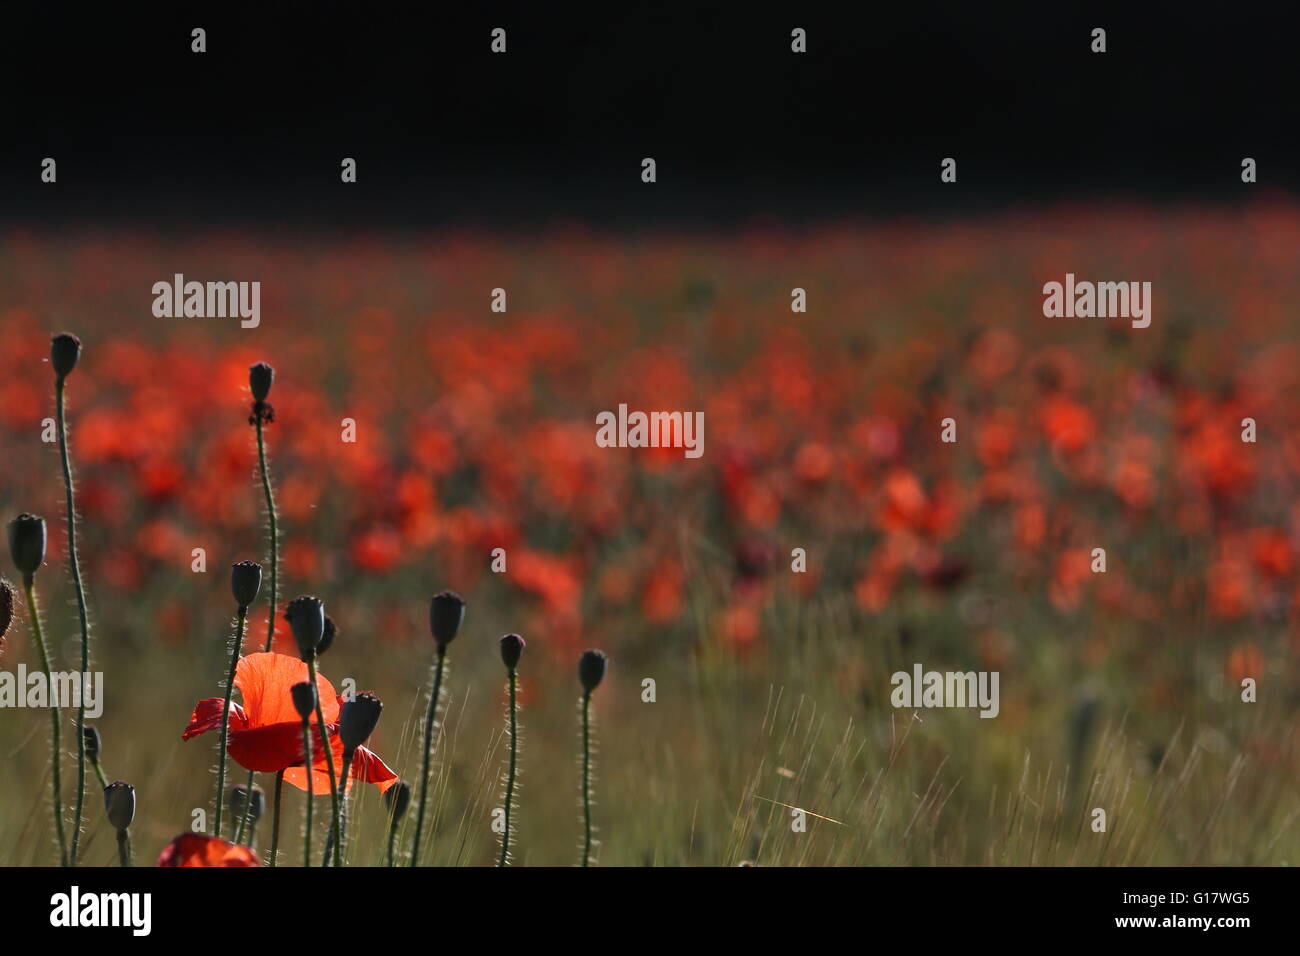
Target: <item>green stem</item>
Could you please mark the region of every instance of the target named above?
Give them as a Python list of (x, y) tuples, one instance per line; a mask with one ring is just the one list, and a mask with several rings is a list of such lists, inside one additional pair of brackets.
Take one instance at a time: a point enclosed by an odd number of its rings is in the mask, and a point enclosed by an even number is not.
[(117, 841), (119, 860), (120, 867), (129, 867), (132, 865), (131, 852), (131, 844), (128, 830), (124, 829), (117, 832)]
[(259, 417), (256, 423), (256, 429), (260, 475), (268, 516), (271, 541), (270, 554), (270, 589), (268, 627), (265, 650), (269, 653), (272, 649), (275, 626), (278, 597), (278, 533), (277, 514), (274, 497), (270, 480), (265, 447), (263, 424)]
[(97, 759), (93, 763), (93, 767), (102, 789), (107, 789), (109, 783), (101, 764)]
[[(69, 563), (77, 600), (81, 635), (81, 665), (78, 679), (81, 683), (89, 669), (89, 633), (87, 609), (83, 583), (80, 571), (76, 540), (76, 513), (65, 417), (65, 379), (61, 376), (56, 379), (56, 414), (67, 511)], [(85, 690), (83, 682), (78, 704), (76, 731), (78, 761), (77, 784), (70, 859), (73, 866), (77, 862), (80, 834), (84, 810), (86, 759), (84, 735), (85, 719)]]
[(311, 850), (313, 802), (314, 798), (314, 766), (310, 736), (310, 720), (306, 718), (303, 721), (303, 737), (307, 786), (306, 821), (304, 843), (304, 867), (311, 867)]
[(269, 867), (276, 867), (280, 828), (281, 802), (283, 783), (284, 771), (282, 768), (276, 775), (275, 779), (272, 833)]
[(584, 813), (585, 835), (584, 852), (581, 866), (585, 867), (589, 866), (592, 842), (592, 834), (590, 792), (590, 719), (589, 714), (591, 697), (590, 692), (584, 692), (582, 707), (583, 766), (583, 777), (582, 784)]
[(60, 739), (60, 711), (55, 697), (52, 692), (53, 677), (36, 598), (33, 575), (24, 575), (24, 584), (33, 632), (51, 693), (49, 702), (50, 706), (52, 734), (52, 795), (54, 819), (60, 852), (60, 865), (67, 866), (69, 862), (61, 804)]
[(395, 819), (390, 825), (390, 829), (387, 850), (387, 866), (391, 868), (394, 864), (395, 846), (398, 828), (399, 827)]
[(443, 674), (446, 648), (440, 644), (437, 651), (434, 684), (426, 715), (420, 793), (410, 866), (414, 867), (418, 865), (422, 833), (424, 823), (429, 782), (433, 735)]
[[(340, 830), (339, 848), (341, 856), (345, 854), (346, 831), (348, 814), (347, 809), (348, 801), (347, 787), (354, 754), (354, 751), (345, 751), (342, 764), (340, 789), (340, 802), (341, 806), (339, 832)], [(328, 838), (322, 866), (328, 866), (333, 844), (333, 834)]]
[[(248, 801), (235, 829), (232, 842), (239, 844), (243, 843), (246, 831), (250, 845), (253, 837), (251, 825), (251, 818), (252, 802)], [(246, 786), (247, 792), (251, 793), (254, 785), (255, 772), (249, 771)]]
[[(217, 782), (215, 816), (213, 834), (220, 838), (223, 806), (225, 801), (225, 786), (229, 721), (229, 716), (236, 672), (244, 637), (248, 608), (240, 607), (237, 613), (238, 620), (236, 633), (232, 648), (223, 706), (219, 751), (219, 764)], [(251, 787), (246, 791), (248, 805), (251, 806), (252, 796)]]
[(504, 867), (507, 861), (510, 837), (512, 803), (516, 776), (517, 756), (517, 701), (516, 696), (517, 674), (512, 668), (509, 672), (509, 726), (510, 746), (509, 763), (504, 810), (504, 829), (498, 866)]
[[(331, 833), (334, 840), (334, 866), (342, 865), (338, 843), (340, 812), (340, 804), (331, 746), (329, 741), (327, 728), (323, 716), (323, 710), (319, 695), (316, 693), (316, 715), (326, 759), (332, 805)], [(314, 653), (308, 660), (309, 676), (312, 686), (316, 687), (317, 678)], [(309, 774), (315, 765), (309, 762), (308, 767)]]

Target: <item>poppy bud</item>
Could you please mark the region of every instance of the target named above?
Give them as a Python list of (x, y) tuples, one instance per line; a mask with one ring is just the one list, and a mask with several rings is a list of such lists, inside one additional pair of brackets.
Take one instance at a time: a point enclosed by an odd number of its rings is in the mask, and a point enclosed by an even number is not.
[(396, 826), (404, 815), (409, 805), (411, 797), (411, 788), (405, 781), (399, 779), (383, 795), (387, 805), (392, 825)]
[(133, 820), (136, 808), (135, 790), (129, 783), (118, 781), (111, 784), (103, 790), (107, 815), (111, 825), (118, 831), (123, 831), (129, 828)]
[(256, 401), (263, 402), (267, 399), (274, 380), (274, 368), (265, 362), (260, 362), (251, 366), (249, 370), (249, 382), (251, 393)]
[(241, 819), (247, 809), (249, 824), (255, 826), (262, 816), (265, 806), (265, 795), (263, 789), (255, 785), (250, 789), (245, 785), (239, 784), (232, 787), (230, 794), (230, 806), (233, 816), (237, 819)]
[(439, 646), (444, 647), (455, 638), (462, 623), (465, 611), (465, 603), (459, 595), (451, 591), (442, 591), (431, 600), (430, 621), (432, 635)]
[(315, 655), (324, 633), (324, 607), (320, 599), (313, 596), (300, 596), (289, 603), (284, 614), (290, 625), (302, 659), (307, 660)]
[(368, 693), (361, 693), (343, 703), (340, 710), (339, 725), (339, 736), (346, 751), (354, 750), (365, 742), (374, 730), (383, 708), (382, 701), (375, 695)]
[(51, 344), (51, 363), (59, 379), (65, 378), (76, 367), (81, 351), (81, 343), (78, 337), (69, 333), (63, 333), (53, 336)]
[(252, 605), (256, 599), (260, 589), (262, 574), (262, 567), (259, 563), (251, 561), (242, 561), (232, 565), (231, 582), (232, 592), (238, 607), (246, 609)]
[(520, 635), (512, 633), (504, 636), (500, 639), (500, 647), (502, 660), (509, 671), (515, 670), (525, 647), (525, 641)]
[(93, 763), (98, 761), (102, 750), (102, 743), (100, 735), (96, 727), (87, 724), (83, 729), (83, 735), (84, 747), (87, 759)]
[(309, 720), (315, 709), (317, 696), (315, 684), (305, 681), (292, 685), (291, 690), (291, 695), (294, 706), (301, 719)]
[(338, 632), (334, 620), (327, 614), (324, 620), (324, 626), (321, 639), (317, 647), (317, 656), (322, 655), (331, 647)]
[(607, 663), (607, 656), (599, 650), (587, 650), (581, 655), (578, 671), (580, 681), (586, 693), (590, 694), (601, 682), (605, 674)]
[[(7, 579), (0, 578), (0, 642), (2, 642), (13, 620), (15, 597), (14, 589)], [(0, 650), (4, 649), (2, 643), (0, 643)]]
[(43, 563), (46, 549), (46, 525), (43, 518), (25, 513), (12, 520), (8, 527), (11, 556), (18, 570), (26, 576), (33, 575)]

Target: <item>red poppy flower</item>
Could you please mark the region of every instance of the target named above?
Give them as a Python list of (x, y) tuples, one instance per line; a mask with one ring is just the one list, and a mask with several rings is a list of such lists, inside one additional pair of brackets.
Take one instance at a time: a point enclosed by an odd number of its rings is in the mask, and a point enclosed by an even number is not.
[(163, 851), (159, 858), (157, 865), (161, 867), (257, 867), (261, 865), (255, 853), (247, 847), (232, 844), (219, 838), (196, 833), (184, 833), (173, 840)]
[[(239, 659), (234, 683), (243, 698), (243, 706), (231, 702), (227, 753), (246, 770), (274, 773), (285, 770), (284, 780), (306, 791), (307, 781), (302, 741), (302, 723), (293, 705), (290, 688), (309, 679), (307, 665), (298, 658), (275, 653), (256, 653)], [(343, 746), (338, 734), (338, 719), (342, 700), (327, 679), (317, 673), (317, 689), (333, 755), (336, 774), (341, 770)], [(358, 747), (353, 758), (349, 787), (353, 780), (375, 783), (382, 792), (394, 784), (398, 777), (378, 756), (365, 747)], [(183, 741), (220, 727), (224, 699), (212, 698), (198, 702), (183, 736)], [(315, 746), (313, 793), (328, 793), (329, 780), (323, 747)]]

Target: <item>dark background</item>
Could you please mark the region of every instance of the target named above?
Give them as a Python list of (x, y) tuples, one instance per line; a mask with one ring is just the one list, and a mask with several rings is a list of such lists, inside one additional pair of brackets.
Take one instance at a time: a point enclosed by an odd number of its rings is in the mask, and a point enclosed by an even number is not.
[[(475, 6), (468, 10), (265, 3), (247, 8), (195, 5), (190, 10), (55, 7), (4, 11), (1, 33), (0, 221), (59, 224), (135, 221), (190, 227), (197, 222), (484, 227), (581, 220), (612, 224), (782, 222), (860, 214), (943, 214), (1074, 199), (1235, 200), (1244, 190), (1300, 189), (1296, 54), (1300, 13), (1227, 8), (1058, 4), (998, 11), (981, 4), (876, 8), (866, 5), (637, 5), (568, 10), (549, 4)], [(1260, 185), (1242, 187), (1239, 161), (1248, 154), (1259, 162)], [(58, 161), (58, 184), (39, 183), (39, 162), (47, 154)], [(496, 25), (508, 30), (508, 54), (489, 53), (489, 32)], [(939, 161), (957, 157), (959, 183), (940, 185)], [(344, 155), (359, 160), (358, 185), (338, 181)], [(808, 54), (789, 52), (792, 27), (808, 29)], [(658, 184), (639, 182), (643, 156), (658, 160)], [(1108, 53), (1090, 53), (1092, 27), (1108, 30)], [(208, 31), (208, 53), (190, 53), (190, 29)]]

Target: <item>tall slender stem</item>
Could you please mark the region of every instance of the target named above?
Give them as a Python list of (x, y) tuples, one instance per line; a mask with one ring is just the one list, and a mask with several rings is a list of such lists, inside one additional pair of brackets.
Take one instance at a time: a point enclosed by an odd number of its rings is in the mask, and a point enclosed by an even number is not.
[(131, 844), (128, 830), (125, 829), (117, 831), (117, 842), (119, 858), (119, 863), (121, 867), (129, 867), (132, 865), (131, 856)]
[(387, 866), (391, 868), (394, 864), (395, 847), (398, 828), (396, 819), (390, 824), (387, 851)]
[(445, 646), (440, 644), (437, 651), (434, 682), (425, 721), (420, 793), (410, 867), (418, 866), (422, 834), (425, 817), (429, 781), (432, 746), (446, 651)]
[[(340, 820), (339, 829), (340, 833), (339, 844), (340, 857), (345, 855), (348, 811), (348, 794), (347, 790), (350, 772), (355, 751), (345, 751), (343, 761), (339, 788), (340, 796)], [(333, 845), (333, 834), (328, 838), (322, 866), (328, 866)]]
[[(215, 814), (213, 834), (220, 837), (223, 805), (225, 801), (225, 786), (229, 721), (234, 682), (243, 642), (247, 617), (247, 607), (239, 607), (237, 614), (237, 628), (232, 648), (228, 674), (226, 683), (221, 726)], [(246, 804), (252, 805), (252, 792), (251, 787), (247, 790)]]
[[(65, 866), (69, 864), (61, 801), (61, 773), (60, 712), (55, 695), (51, 693), (49, 702), (50, 706), (52, 735), (52, 799), (54, 819), (60, 852), (60, 865)], [(33, 632), (49, 688), (53, 689), (53, 676), (37, 603), (33, 575), (24, 575), (24, 584)]]
[(276, 773), (273, 803), (272, 841), (270, 850), (269, 865), (272, 869), (276, 866), (280, 831), (281, 803), (283, 785), (284, 769)]
[(65, 413), (65, 379), (60, 375), (56, 380), (56, 416), (67, 511), (69, 563), (77, 600), (81, 635), (81, 654), (78, 681), (81, 691), (79, 695), (76, 727), (77, 749), (77, 788), (73, 823), (70, 861), (74, 866), (77, 862), (80, 834), (84, 810), (86, 759), (84, 735), (85, 719), (85, 676), (89, 669), (89, 633), (87, 609), (83, 583), (80, 571), (76, 539), (76, 517)]
[(511, 815), (517, 763), (517, 707), (516, 692), (517, 678), (516, 671), (512, 668), (509, 672), (509, 732), (510, 742), (509, 765), (505, 795), (504, 816), (504, 829), (498, 866), (504, 867), (507, 863), (511, 826)]
[(263, 423), (259, 416), (256, 426), (260, 476), (267, 510), (270, 535), (270, 589), (268, 626), (265, 651), (270, 653), (273, 644), (278, 598), (278, 527), (277, 514), (266, 455)]
[(304, 841), (304, 867), (311, 867), (311, 849), (313, 804), (314, 796), (314, 762), (312, 756), (312, 747), (310, 737), (310, 720), (304, 717), (303, 724), (303, 737), (307, 786), (306, 822)]
[[(327, 728), (324, 720), (322, 705), (317, 693), (315, 710), (325, 754), (331, 795), (332, 809), (331, 833), (334, 840), (334, 865), (339, 866), (341, 862), (338, 842), (340, 811), (340, 804), (331, 746), (329, 741)], [(314, 688), (317, 679), (314, 653), (308, 658), (309, 678)], [(309, 773), (315, 764), (309, 764)]]
[(582, 707), (583, 763), (583, 777), (582, 781), (585, 833), (585, 839), (582, 866), (586, 868), (589, 864), (592, 842), (592, 834), (590, 793), (590, 704), (591, 696), (590, 692), (584, 692)]

